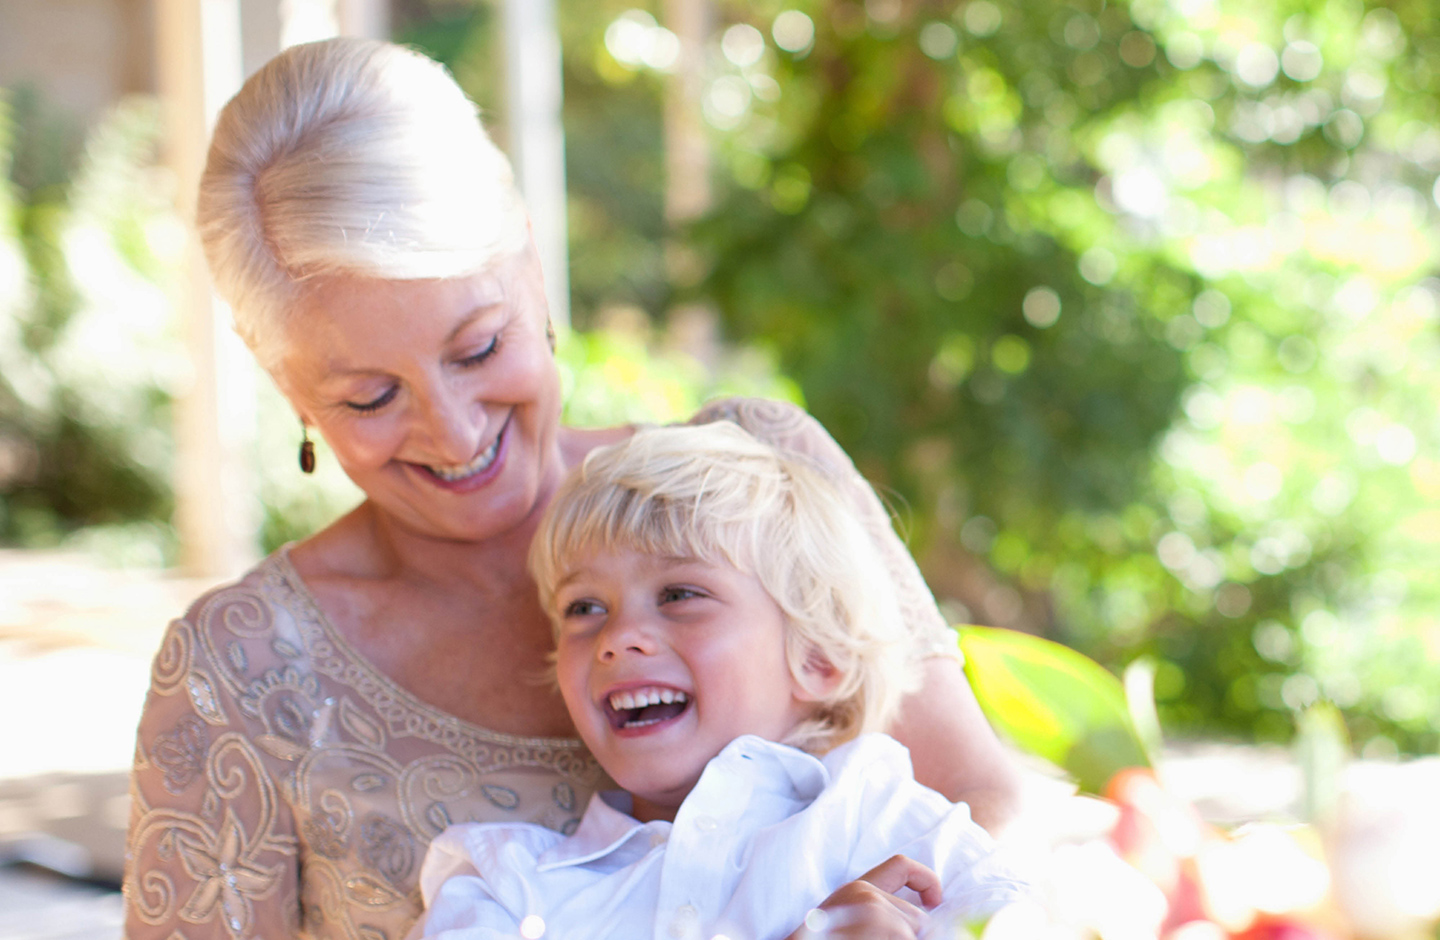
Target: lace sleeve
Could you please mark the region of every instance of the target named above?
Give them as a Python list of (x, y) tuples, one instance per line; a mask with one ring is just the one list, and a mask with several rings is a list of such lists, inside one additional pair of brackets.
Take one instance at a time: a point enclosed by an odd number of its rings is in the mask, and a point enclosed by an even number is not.
[(874, 490), (855, 467), (852, 461), (819, 422), (794, 404), (762, 399), (732, 398), (708, 403), (691, 420), (692, 425), (721, 420), (731, 420), (758, 438), (774, 446), (806, 455), (846, 482), (859, 518), (876, 542), (895, 585), (903, 614), (914, 640), (917, 659), (939, 656), (959, 659), (960, 653), (954, 632), (948, 626), (912, 557), (892, 526), (891, 518)]
[(283, 938), (298, 936), (301, 928), (294, 822), (279, 785), (235, 696), (234, 671), (225, 661), (244, 658), (244, 646), (232, 642), (224, 653), (208, 642), (207, 620), (222, 617), (232, 633), (266, 615), (257, 605), (219, 604), (213, 594), (198, 601), (186, 617), (171, 623), (152, 668), (152, 681), (138, 731), (131, 785), (132, 804), (124, 885), (128, 940)]

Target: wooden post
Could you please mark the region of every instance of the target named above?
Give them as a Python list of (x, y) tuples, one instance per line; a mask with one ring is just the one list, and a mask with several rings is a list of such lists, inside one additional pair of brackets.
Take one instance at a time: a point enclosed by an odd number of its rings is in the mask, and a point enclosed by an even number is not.
[[(712, 12), (709, 0), (665, 0), (663, 10), (665, 24), (679, 39), (680, 52), (674, 73), (666, 84), (664, 107), (665, 188), (664, 209), (668, 229), (665, 251), (666, 273), (672, 284), (688, 286), (699, 276), (700, 260), (674, 235), (677, 228), (700, 217), (710, 208), (713, 197), (710, 176), (710, 153), (702, 106), (705, 81), (705, 44), (712, 26)], [(666, 343), (691, 355), (710, 369), (717, 365), (721, 352), (720, 333), (717, 313), (710, 304), (693, 302), (675, 305), (665, 315)]]
[(191, 381), (177, 402), (175, 492), (182, 569), (189, 575), (208, 577), (234, 575), (255, 558), (258, 509), (248, 462), (254, 435), (254, 372), (248, 355), (228, 325), (229, 311), (215, 299), (193, 225), (196, 190), (215, 113), (240, 84), (240, 22), (238, 0), (155, 0), (157, 79), (165, 121), (165, 160), (176, 176), (178, 210), (189, 232), (184, 273), (176, 289), (176, 301), (192, 368)]
[(562, 89), (561, 49), (555, 19), (554, 0), (503, 0), (506, 77), (507, 120), (512, 161), (530, 216), (533, 234), (542, 265), (552, 321), (561, 326), (569, 324), (568, 237), (563, 127), (561, 121)]
[(680, 53), (673, 77), (667, 82), (664, 103), (664, 136), (666, 179), (664, 208), (667, 221), (673, 225), (691, 220), (703, 214), (710, 206), (712, 195), (709, 176), (710, 157), (701, 104), (704, 89), (705, 51), (704, 46), (711, 24), (708, 0), (664, 0), (664, 23), (680, 41)]
[(388, 39), (390, 34), (390, 6), (388, 0), (339, 0), (338, 19), (339, 30), (342, 35), (378, 39)]

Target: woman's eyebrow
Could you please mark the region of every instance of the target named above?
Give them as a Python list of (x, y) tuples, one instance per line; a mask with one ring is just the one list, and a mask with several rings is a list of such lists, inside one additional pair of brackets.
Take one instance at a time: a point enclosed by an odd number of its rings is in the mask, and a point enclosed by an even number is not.
[(458, 321), (445, 338), (446, 343), (452, 342), (468, 327), (487, 313), (502, 305), (504, 300), (503, 291), (500, 296), (493, 299), (487, 298), (477, 301), (473, 307)]

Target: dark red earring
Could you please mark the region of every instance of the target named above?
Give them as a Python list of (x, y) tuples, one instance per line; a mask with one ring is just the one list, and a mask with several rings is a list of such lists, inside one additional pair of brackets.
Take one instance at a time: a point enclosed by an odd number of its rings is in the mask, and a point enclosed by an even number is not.
[(302, 471), (307, 474), (313, 474), (316, 463), (314, 445), (308, 436), (308, 427), (302, 427), (303, 436), (299, 451), (299, 465)]

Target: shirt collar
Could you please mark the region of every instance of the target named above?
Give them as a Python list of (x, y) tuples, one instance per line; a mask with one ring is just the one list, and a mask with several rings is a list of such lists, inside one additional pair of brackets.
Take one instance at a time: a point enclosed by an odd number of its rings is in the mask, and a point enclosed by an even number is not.
[(637, 858), (668, 837), (671, 823), (667, 821), (641, 823), (628, 814), (631, 803), (630, 795), (622, 790), (607, 790), (594, 794), (575, 832), (541, 854), (537, 860), (537, 870), (541, 872), (569, 865), (582, 864), (620, 850), (642, 833), (651, 837), (635, 845)]
[[(829, 784), (830, 772), (819, 759), (799, 749), (751, 735), (742, 735), (734, 740), (713, 759), (710, 766), (734, 768), (749, 760), (760, 765), (745, 776), (770, 789), (789, 789), (788, 797), (808, 804)], [(705, 782), (702, 776), (700, 787)]]
[[(829, 783), (831, 773), (819, 759), (800, 750), (752, 735), (742, 735), (730, 743), (711, 762), (685, 803), (689, 804), (698, 796), (702, 801), (713, 787), (732, 791), (737, 776), (755, 785), (801, 803), (812, 802)], [(570, 865), (579, 865), (623, 851), (637, 859), (668, 839), (672, 824), (666, 820), (641, 823), (629, 815), (631, 797), (621, 789), (597, 792), (592, 798), (574, 834), (542, 853), (537, 860), (537, 870), (542, 872)], [(617, 864), (627, 863), (630, 859), (615, 859)]]

